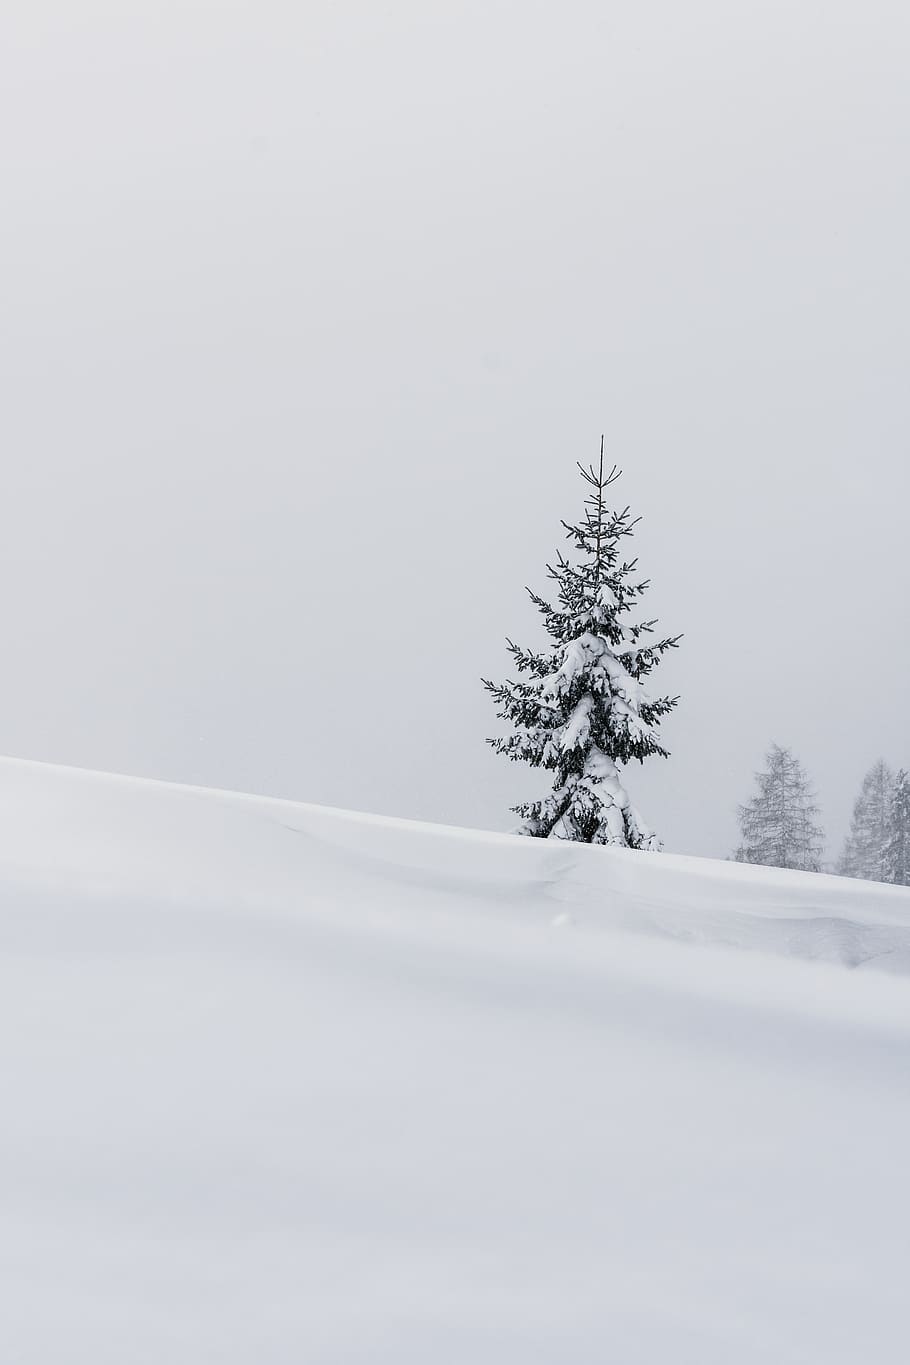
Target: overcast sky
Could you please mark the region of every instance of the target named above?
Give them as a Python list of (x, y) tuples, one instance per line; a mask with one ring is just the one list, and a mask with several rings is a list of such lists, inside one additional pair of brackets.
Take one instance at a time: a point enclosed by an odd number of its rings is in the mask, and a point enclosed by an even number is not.
[(662, 627), (686, 638), (653, 679), (683, 698), (665, 734), (674, 756), (628, 773), (633, 797), (673, 850), (724, 855), (735, 841), (735, 811), (770, 740), (793, 746), (816, 781), (835, 856), (864, 770), (880, 755), (910, 765), (908, 587), (910, 284), (910, 12), (904, 0), (705, 0), (590, 3), (219, 0), (21, 0), (5, 7), (0, 58), (2, 305), (2, 639), (0, 750), (7, 754), (501, 830), (529, 781), (483, 745), (496, 722), (478, 679), (507, 672), (503, 636), (539, 643), (537, 616), (525, 601), (582, 502), (574, 461), (595, 457), (601, 436), (625, 472), (616, 494), (643, 516), (636, 545)]

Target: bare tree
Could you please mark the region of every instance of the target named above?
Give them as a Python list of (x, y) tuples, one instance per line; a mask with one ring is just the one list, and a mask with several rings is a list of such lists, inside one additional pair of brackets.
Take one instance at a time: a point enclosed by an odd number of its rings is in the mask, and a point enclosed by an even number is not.
[(910, 773), (903, 769), (897, 775), (891, 797), (888, 844), (886, 850), (886, 880), (895, 884), (910, 887)]
[(800, 764), (790, 750), (775, 744), (766, 752), (766, 770), (756, 774), (758, 792), (749, 802), (739, 808), (741, 842), (734, 856), (737, 861), (799, 870), (820, 871), (825, 834), (816, 820), (819, 813), (811, 784)]
[(888, 849), (891, 833), (891, 805), (895, 782), (893, 773), (883, 760), (878, 760), (864, 777), (861, 791), (854, 805), (851, 824), (838, 865), (840, 875), (875, 881), (888, 881)]

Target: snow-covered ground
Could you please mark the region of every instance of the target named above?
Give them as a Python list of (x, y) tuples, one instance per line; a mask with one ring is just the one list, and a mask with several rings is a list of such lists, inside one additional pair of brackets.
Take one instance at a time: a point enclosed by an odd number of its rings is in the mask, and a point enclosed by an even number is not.
[(359, 1365), (526, 1365), (748, 1365), (752, 1362), (905, 1362), (910, 1208), (910, 895), (907, 891), (709, 861), (578, 847), (354, 815), (312, 807), (7, 761), (0, 763), (0, 1360), (15, 1365)]

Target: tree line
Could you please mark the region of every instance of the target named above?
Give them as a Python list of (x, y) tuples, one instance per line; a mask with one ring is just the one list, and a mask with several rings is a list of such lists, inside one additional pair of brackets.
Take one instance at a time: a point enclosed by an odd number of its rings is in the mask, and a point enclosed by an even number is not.
[[(528, 648), (506, 641), (517, 677), (500, 683), (483, 681), (510, 733), (488, 739), (498, 754), (552, 774), (549, 793), (513, 807), (521, 822), (517, 831), (528, 836), (657, 851), (661, 842), (631, 801), (623, 771), (633, 762), (669, 756), (658, 729), (677, 703), (677, 697), (651, 694), (650, 675), (681, 637), (656, 631), (657, 622), (642, 609), (649, 585), (627, 547), (638, 521), (627, 506), (611, 507), (613, 489), (622, 471), (605, 465), (602, 437), (598, 464), (578, 465), (585, 492), (579, 519), (561, 522), (570, 553), (559, 552), (547, 569), (552, 591), (545, 596), (527, 588), (548, 637), (542, 648)], [(756, 775), (757, 792), (739, 811), (741, 838), (733, 857), (742, 862), (820, 872), (826, 842), (811, 784), (793, 752), (774, 744), (768, 752), (765, 770)], [(850, 832), (836, 870), (844, 875), (910, 885), (910, 779), (905, 769), (894, 775), (883, 761), (870, 768), (854, 808)]]
[[(775, 744), (767, 752), (765, 768), (756, 775), (756, 792), (747, 803), (739, 807), (740, 842), (733, 856), (739, 862), (820, 872), (825, 839), (811, 782), (791, 750)], [(910, 773), (902, 768), (896, 773), (881, 759), (868, 770), (853, 808), (850, 828), (835, 870), (844, 876), (910, 887)]]

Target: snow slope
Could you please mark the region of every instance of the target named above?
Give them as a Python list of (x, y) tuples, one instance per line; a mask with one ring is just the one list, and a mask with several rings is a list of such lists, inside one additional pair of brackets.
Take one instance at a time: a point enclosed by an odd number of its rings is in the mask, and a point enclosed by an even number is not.
[(0, 1360), (15, 1365), (195, 1365), (582, 1363), (709, 1365), (905, 1361), (910, 1192), (910, 893), (893, 889), (692, 859), (550, 844), (4, 760), (0, 765)]

